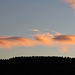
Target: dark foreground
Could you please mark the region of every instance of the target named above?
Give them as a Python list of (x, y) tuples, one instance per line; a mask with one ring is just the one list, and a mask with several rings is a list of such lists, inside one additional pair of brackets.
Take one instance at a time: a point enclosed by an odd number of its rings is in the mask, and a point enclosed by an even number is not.
[(42, 74), (48, 75), (48, 74), (52, 75), (56, 75), (57, 74), (62, 75), (66, 74), (73, 75), (75, 74), (75, 58), (70, 58), (56, 57), (14, 57), (16, 58), (12, 58), (8, 60), (0, 60), (0, 75), (28, 75), (33, 74), (37, 75), (35, 74), (40, 75), (38, 74), (42, 75), (40, 74), (44, 75)]

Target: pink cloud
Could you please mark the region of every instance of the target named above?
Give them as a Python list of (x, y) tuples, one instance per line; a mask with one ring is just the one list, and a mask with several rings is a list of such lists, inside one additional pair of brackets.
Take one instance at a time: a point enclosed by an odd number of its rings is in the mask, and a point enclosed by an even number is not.
[(5, 37), (0, 37), (0, 47), (4, 47), (9, 48), (17, 46), (23, 46), (28, 47), (33, 46), (38, 44), (38, 42), (37, 42), (34, 40), (33, 40), (26, 38), (21, 37), (17, 37), (13, 36), (15, 37), (11, 37), (3, 36)]
[(21, 37), (11, 36), (0, 36), (0, 48), (8, 48), (20, 46), (30, 47), (35, 46), (41, 45), (44, 46), (56, 47), (60, 47), (61, 48), (60, 51), (63, 52), (69, 52), (70, 51), (68, 47), (70, 47), (75, 46), (75, 35), (61, 35), (63, 34), (57, 35), (53, 35), (48, 32), (49, 33), (42, 33), (44, 34), (38, 33), (36, 35), (35, 34), (33, 39)]
[(36, 29), (29, 29), (32, 31), (36, 31), (36, 32), (40, 30)]
[(61, 0), (61, 1), (66, 3), (70, 5), (74, 10), (75, 8), (75, 0)]

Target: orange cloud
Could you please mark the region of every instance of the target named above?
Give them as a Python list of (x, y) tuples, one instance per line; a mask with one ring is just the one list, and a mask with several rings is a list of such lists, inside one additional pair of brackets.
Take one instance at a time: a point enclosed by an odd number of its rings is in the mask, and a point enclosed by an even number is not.
[(75, 45), (75, 35), (60, 35), (58, 36), (54, 36), (53, 40), (57, 41), (59, 43), (66, 45)]
[(62, 1), (69, 4), (74, 10), (75, 8), (75, 0), (60, 0)]
[(38, 42), (37, 41), (26, 38), (20, 37), (9, 37), (3, 36), (5, 37), (0, 37), (0, 47), (4, 47), (9, 48), (16, 46), (23, 46), (27, 47), (28, 45), (28, 47), (33, 46), (38, 44)]
[(73, 50), (73, 46), (75, 46), (75, 35), (61, 35), (57, 36), (54, 36), (53, 40), (60, 45), (57, 46), (61, 48), (60, 51), (63, 53), (65, 53)]
[(41, 34), (37, 33), (39, 34), (36, 34), (35, 39), (40, 42), (43, 44), (41, 45), (44, 45), (52, 47), (60, 47), (62, 49), (60, 51), (64, 53), (67, 52), (69, 52), (68, 46), (71, 47), (73, 46), (71, 45), (75, 45), (75, 35), (60, 35), (62, 34), (57, 35), (53, 35), (48, 33)]
[(34, 39), (32, 39), (21, 37), (11, 36), (13, 37), (9, 36), (0, 36), (0, 48), (9, 48), (19, 46), (23, 46), (28, 47), (40, 45), (54, 47), (60, 47), (61, 48), (60, 51), (63, 52), (69, 52), (70, 50), (69, 49), (74, 46), (75, 46), (75, 35), (63, 35), (59, 34), (61, 35), (55, 35), (57, 34), (53, 35), (48, 32), (49, 33), (45, 33), (43, 34), (37, 33), (34, 37)]
[(38, 41), (42, 43), (42, 45), (48, 45), (48, 46), (52, 45), (52, 37), (54, 36), (48, 33), (42, 34), (37, 33), (39, 34), (36, 34), (35, 39)]
[(32, 31), (40, 31), (37, 29), (29, 29)]

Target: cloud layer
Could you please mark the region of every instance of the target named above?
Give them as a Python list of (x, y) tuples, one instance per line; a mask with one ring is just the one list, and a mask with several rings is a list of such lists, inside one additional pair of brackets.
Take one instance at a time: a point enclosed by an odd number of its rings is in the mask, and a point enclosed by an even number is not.
[(75, 46), (75, 35), (66, 35), (58, 34), (60, 35), (56, 34), (58, 35), (53, 35), (49, 33), (44, 33), (46, 34), (36, 34), (36, 35), (35, 39), (42, 43), (42, 45), (44, 45), (52, 47), (59, 47), (61, 52), (69, 52), (69, 48), (73, 48), (71, 47)]
[(42, 42), (42, 43), (50, 46), (51, 44), (55, 44), (56, 42), (56, 44), (69, 45), (75, 45), (75, 35), (60, 35), (62, 34), (58, 35), (53, 35), (49, 33), (39, 34), (40, 33), (36, 34), (35, 39), (38, 41)]
[(33, 39), (21, 37), (11, 36), (0, 36), (0, 48), (9, 48), (13, 47), (20, 46), (30, 47), (40, 45), (54, 47), (60, 47), (61, 48), (60, 51), (64, 52), (68, 52), (69, 51), (68, 48), (74, 46), (75, 46), (75, 35), (61, 35), (63, 34), (57, 35), (59, 34), (55, 35), (57, 34), (53, 35), (48, 32), (49, 33), (45, 33), (43, 34), (37, 33), (36, 36), (35, 34)]

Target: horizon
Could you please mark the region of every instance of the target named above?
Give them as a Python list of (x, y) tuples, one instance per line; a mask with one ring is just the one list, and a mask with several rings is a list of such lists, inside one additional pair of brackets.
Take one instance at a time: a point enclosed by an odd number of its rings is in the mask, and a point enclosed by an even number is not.
[(38, 58), (36, 57), (41, 58), (41, 57), (44, 58), (66, 58), (67, 60), (67, 58), (71, 59), (75, 59), (74, 57), (70, 57), (62, 56), (18, 56), (16, 57), (4, 58), (0, 59), (1, 60), (8, 60), (18, 58)]

